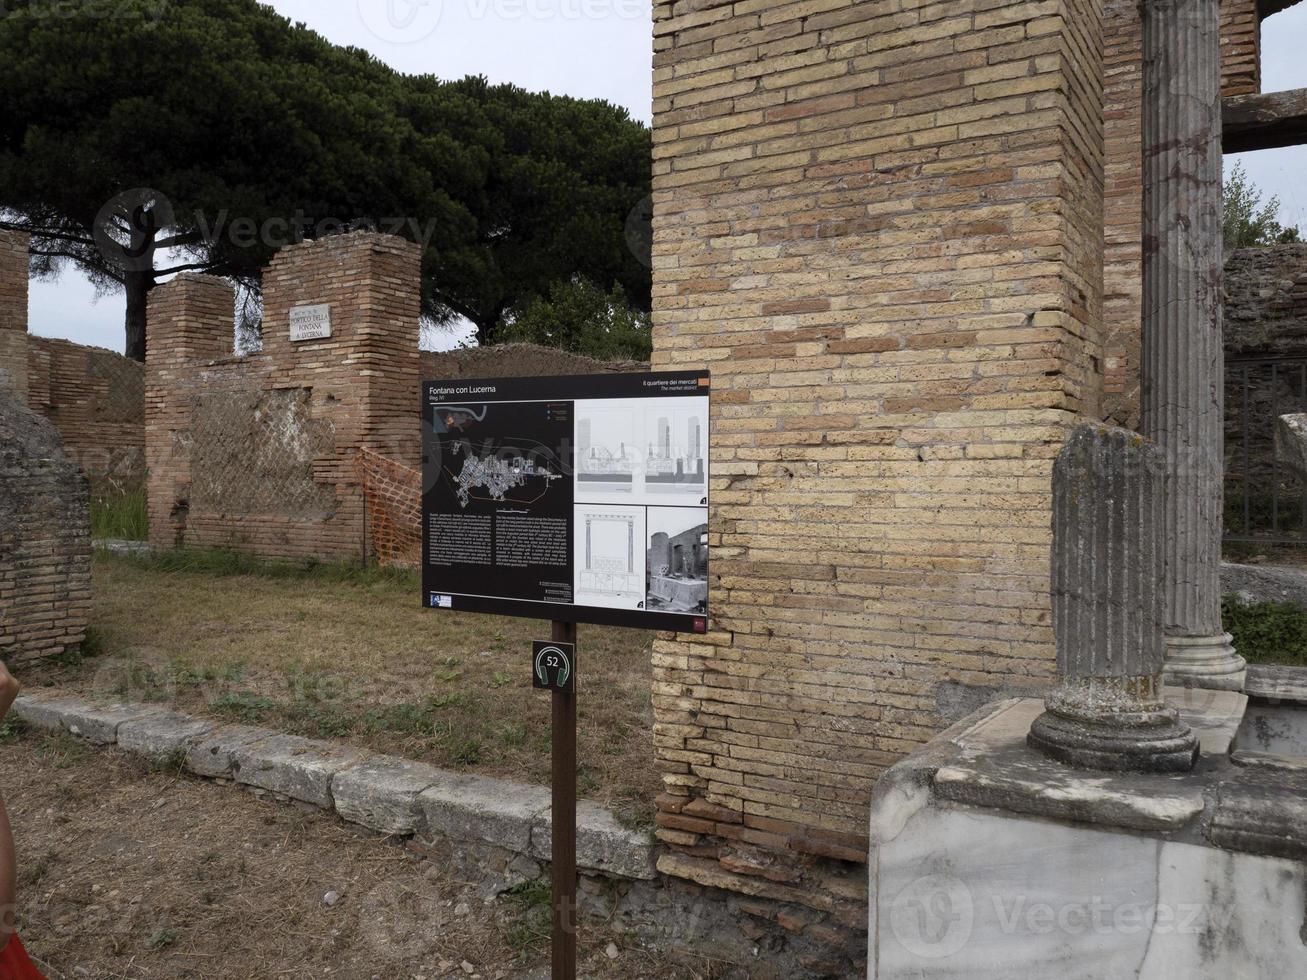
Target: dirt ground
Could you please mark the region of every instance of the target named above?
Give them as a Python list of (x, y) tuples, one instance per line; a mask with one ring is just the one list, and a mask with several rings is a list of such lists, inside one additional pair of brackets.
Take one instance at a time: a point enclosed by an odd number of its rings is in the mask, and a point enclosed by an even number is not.
[[(148, 767), (114, 750), (93, 749), (69, 737), (29, 733), (0, 736), (0, 784), (14, 820), (19, 859), (21, 934), (50, 980), (189, 980), (309, 978), (400, 980), (547, 978), (548, 947), (540, 933), (542, 902), (509, 895), (485, 903), (445, 865), (419, 859), (397, 842), (377, 837), (320, 812), (258, 799), (244, 791)], [(721, 966), (638, 948), (591, 922), (582, 928), (581, 975), (616, 980), (706, 980), (726, 976)]]
[[(530, 641), (550, 635), (547, 622), (423, 610), (416, 576), (350, 575), (348, 570), (330, 567), (297, 576), (165, 570), (143, 560), (100, 555), (94, 561), (92, 636), (87, 657), (26, 670), (20, 678), (30, 691), (52, 686), (76, 693), (168, 704), (178, 710), (325, 739), (334, 739), (444, 767), (544, 784), (549, 780), (550, 699), (530, 684)], [(654, 766), (648, 632), (582, 626), (579, 644), (579, 792), (612, 808), (631, 825), (648, 825), (661, 780)]]

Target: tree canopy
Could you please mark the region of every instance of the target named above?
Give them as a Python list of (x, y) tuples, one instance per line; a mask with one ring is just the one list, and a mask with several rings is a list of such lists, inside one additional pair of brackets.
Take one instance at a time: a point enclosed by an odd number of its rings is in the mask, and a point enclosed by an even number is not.
[(364, 51), (334, 45), (253, 0), (117, 0), (109, 18), (98, 5), (73, 5), (56, 17), (45, 16), (43, 3), (8, 3), (0, 33), (0, 220), (33, 233), (34, 273), (42, 276), (74, 263), (105, 289), (126, 289), (128, 354), (144, 358), (144, 299), (158, 278), (187, 267), (230, 277), (257, 289), (259, 272), (279, 246), (361, 225), (401, 233), (424, 244), (424, 313), (437, 323), (464, 316), (476, 323), (480, 341), (491, 342), (509, 314), (578, 274), (607, 288), (620, 284), (638, 305), (648, 308), (649, 266), (624, 246), (625, 218), (649, 191), (649, 132), (614, 106), (491, 85), (477, 77), (454, 82), (399, 74)]
[(1301, 240), (1300, 229), (1295, 226), (1285, 227), (1280, 222), (1281, 203), (1276, 196), (1263, 203), (1263, 194), (1251, 181), (1240, 163), (1236, 162), (1225, 180), (1223, 202), (1223, 232), (1226, 249), (1294, 243)]
[(537, 297), (516, 313), (502, 331), (502, 340), (520, 341), (558, 348), (604, 360), (624, 360), (647, 361), (653, 353), (649, 313), (632, 307), (620, 285), (607, 294), (589, 282), (579, 279), (572, 282), (553, 283), (547, 296)]

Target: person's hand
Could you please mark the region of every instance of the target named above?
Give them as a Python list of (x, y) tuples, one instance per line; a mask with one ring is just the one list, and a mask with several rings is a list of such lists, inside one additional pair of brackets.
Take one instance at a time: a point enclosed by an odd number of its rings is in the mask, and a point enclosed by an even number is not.
[(20, 691), (20, 684), (10, 673), (4, 663), (0, 661), (0, 721), (3, 721), (13, 703)]

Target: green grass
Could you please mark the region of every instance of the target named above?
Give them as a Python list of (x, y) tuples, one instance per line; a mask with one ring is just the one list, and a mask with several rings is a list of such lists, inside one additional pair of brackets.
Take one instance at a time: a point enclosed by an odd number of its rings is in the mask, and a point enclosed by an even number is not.
[(226, 692), (209, 702), (214, 710), (234, 720), (248, 724), (257, 724), (262, 722), (279, 707), (277, 703), (269, 699), (247, 691)]
[(518, 886), (505, 893), (515, 913), (507, 928), (505, 938), (509, 944), (521, 954), (549, 941), (552, 929), (552, 888), (549, 880), (542, 876)]
[(21, 737), (27, 730), (27, 725), (21, 718), (11, 714), (6, 717), (3, 722), (0, 722), (0, 741), (15, 739)]
[[(47, 685), (143, 702), (164, 700), (176, 710), (227, 722), (253, 724), (311, 738), (343, 739), (358, 747), (441, 766), (541, 784), (549, 781), (551, 699), (532, 688), (527, 654), (534, 639), (548, 635), (549, 623), (424, 609), (417, 574), (358, 567), (353, 563), (267, 562), (224, 550), (188, 550), (130, 555), (97, 552), (93, 561), (93, 633), (81, 659), (42, 664), (25, 679), (32, 687)], [(588, 626), (583, 633), (588, 665), (578, 730), (585, 793), (608, 806), (649, 805), (663, 785), (653, 759), (648, 632)]]
[(148, 539), (148, 513), (146, 491), (142, 489), (134, 491), (124, 491), (112, 490), (95, 493), (90, 503), (90, 513), (92, 536), (96, 539), (120, 539), (142, 541)]
[(1246, 605), (1228, 596), (1223, 603), (1223, 618), (1225, 629), (1231, 633), (1236, 651), (1250, 663), (1307, 666), (1307, 610), (1293, 603), (1265, 602)]
[(393, 584), (410, 587), (415, 596), (420, 593), (420, 575), (412, 570), (360, 565), (352, 562), (288, 561), (261, 559), (229, 548), (160, 550), (137, 554), (114, 556), (116, 561), (143, 571), (167, 574), (179, 573), (225, 577), (252, 576), (281, 580), (299, 579), (325, 583), (364, 585)]
[(148, 944), (150, 949), (155, 952), (159, 952), (175, 945), (179, 938), (179, 932), (172, 928), (165, 927), (159, 929), (153, 933), (149, 940)]

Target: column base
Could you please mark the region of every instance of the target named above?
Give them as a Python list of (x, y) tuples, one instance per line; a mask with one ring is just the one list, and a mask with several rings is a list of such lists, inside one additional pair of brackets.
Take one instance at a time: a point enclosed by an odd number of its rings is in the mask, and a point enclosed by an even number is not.
[(1129, 711), (1120, 710), (1120, 704), (1098, 710), (1082, 705), (1070, 705), (1055, 695), (1047, 701), (1048, 710), (1033, 723), (1027, 740), (1029, 745), (1052, 759), (1076, 768), (1147, 773), (1174, 773), (1191, 771), (1197, 760), (1200, 748), (1197, 736), (1180, 718), (1176, 709), (1162, 705), (1139, 704)]
[(1165, 681), (1171, 685), (1216, 690), (1243, 691), (1246, 678), (1246, 661), (1235, 652), (1230, 634), (1225, 633), (1206, 637), (1170, 636), (1166, 637)]

